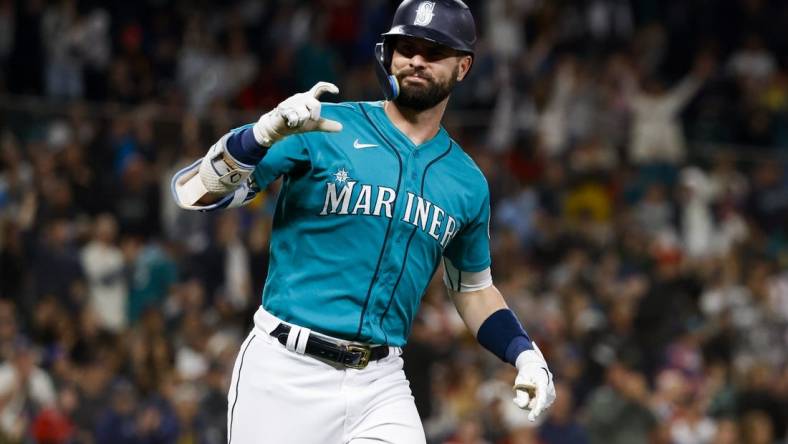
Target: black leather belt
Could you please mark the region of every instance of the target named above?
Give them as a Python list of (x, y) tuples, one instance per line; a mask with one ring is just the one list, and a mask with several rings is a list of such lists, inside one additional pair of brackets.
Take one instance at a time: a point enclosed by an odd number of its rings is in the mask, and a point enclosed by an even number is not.
[[(333, 362), (341, 364), (349, 368), (358, 369), (362, 369), (366, 367), (370, 361), (376, 361), (389, 355), (389, 347), (384, 345), (371, 347), (366, 345), (338, 342), (334, 342), (328, 339), (310, 335), (305, 350), (305, 354)], [(281, 344), (286, 345), (291, 328), (288, 324), (280, 323), (270, 334), (278, 340)]]

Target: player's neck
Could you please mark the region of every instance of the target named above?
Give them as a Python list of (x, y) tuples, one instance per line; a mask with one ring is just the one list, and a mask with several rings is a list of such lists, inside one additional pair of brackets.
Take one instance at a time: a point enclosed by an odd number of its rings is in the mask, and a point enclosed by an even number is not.
[(421, 111), (414, 110), (398, 106), (395, 102), (389, 101), (385, 102), (384, 106), (384, 110), (391, 122), (411, 140), (414, 144), (419, 145), (433, 138), (438, 132), (440, 128), (440, 124), (448, 102), (448, 97), (432, 108)]

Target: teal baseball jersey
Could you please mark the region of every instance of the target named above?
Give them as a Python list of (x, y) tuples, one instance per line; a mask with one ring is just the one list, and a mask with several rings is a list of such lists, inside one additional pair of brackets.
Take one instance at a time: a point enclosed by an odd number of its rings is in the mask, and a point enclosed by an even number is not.
[(343, 130), (338, 133), (310, 132), (288, 137), (273, 145), (256, 167), (253, 178), (262, 189), (281, 175), (283, 182), (273, 221), (269, 270), (262, 301), (264, 308), (284, 320), (334, 337), (376, 344), (404, 346), (422, 297), (442, 258), (446, 256), (459, 272), (478, 272), (490, 268), (489, 237), (489, 192), (483, 173), (443, 128), (429, 141), (417, 146), (394, 126), (385, 113), (382, 102), (353, 102), (337, 104), (323, 104), (321, 117), (342, 122)]

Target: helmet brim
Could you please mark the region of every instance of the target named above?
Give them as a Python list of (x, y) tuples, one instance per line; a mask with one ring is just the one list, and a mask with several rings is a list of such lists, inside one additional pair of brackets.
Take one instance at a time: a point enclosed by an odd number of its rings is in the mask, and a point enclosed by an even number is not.
[(451, 48), (458, 51), (474, 55), (474, 50), (466, 44), (448, 35), (437, 30), (425, 27), (412, 25), (399, 25), (392, 28), (387, 32), (382, 34), (384, 39), (395, 37), (411, 37), (421, 39), (444, 46)]

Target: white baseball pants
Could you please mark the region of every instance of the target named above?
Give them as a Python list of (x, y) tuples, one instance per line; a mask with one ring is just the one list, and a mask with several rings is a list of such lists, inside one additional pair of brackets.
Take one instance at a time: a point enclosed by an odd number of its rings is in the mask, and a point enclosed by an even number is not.
[(258, 444), (263, 443), (286, 444), (363, 444), (367, 443), (414, 444), (425, 443), (424, 433), (407, 380), (402, 369), (401, 349), (392, 347), (388, 357), (370, 363), (365, 369), (359, 370), (326, 363), (310, 356), (289, 350), (269, 334), (281, 321), (260, 307), (254, 318), (255, 326), (243, 343), (236, 359), (228, 396), (228, 444)]

